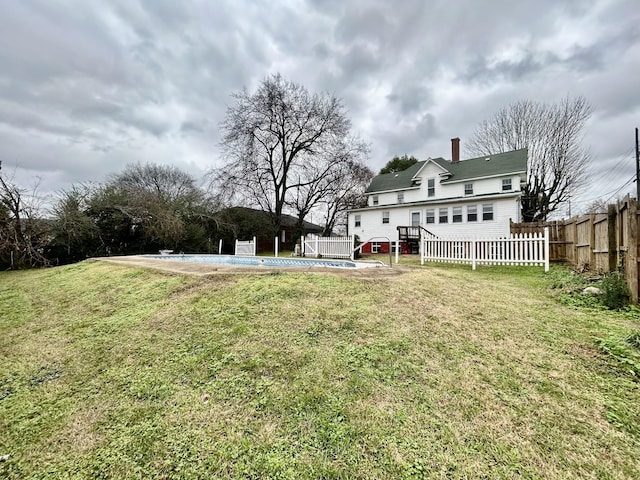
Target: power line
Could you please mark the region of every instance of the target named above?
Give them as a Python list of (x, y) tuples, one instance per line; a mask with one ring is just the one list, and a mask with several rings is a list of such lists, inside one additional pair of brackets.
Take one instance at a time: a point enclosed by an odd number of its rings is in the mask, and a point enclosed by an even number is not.
[(605, 203), (607, 203), (624, 188), (628, 185), (629, 185), (634, 181), (636, 180), (636, 174), (634, 174), (629, 180), (618, 189), (609, 197), (605, 201)]
[(607, 201), (614, 196), (621, 190), (631, 183), (635, 180), (635, 172), (629, 180), (628, 180), (621, 186), (605, 193), (604, 194), (600, 194), (594, 197), (579, 200), (574, 203), (581, 205), (603, 198), (610, 195), (607, 199)]

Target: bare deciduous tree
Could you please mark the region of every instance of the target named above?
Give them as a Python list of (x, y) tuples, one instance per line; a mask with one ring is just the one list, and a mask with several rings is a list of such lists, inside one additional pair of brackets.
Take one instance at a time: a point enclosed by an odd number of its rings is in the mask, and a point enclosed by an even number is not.
[(246, 89), (234, 95), (235, 102), (227, 110), (226, 117), (221, 127), (223, 136), (221, 143), (226, 164), (217, 171), (211, 173), (215, 185), (230, 198), (252, 206), (256, 206), (270, 214), (275, 232), (279, 231), (285, 207), (294, 205), (300, 214), (306, 214), (323, 196), (328, 179), (339, 164), (353, 157), (355, 151), (359, 157), (367, 150), (367, 146), (360, 140), (349, 135), (351, 125), (340, 100), (328, 94), (310, 94), (305, 87), (286, 80), (277, 73), (265, 79), (254, 94), (250, 94)]
[(585, 184), (587, 177), (587, 168), (591, 159), (589, 150), (582, 145), (583, 128), (591, 115), (593, 109), (583, 96), (573, 98), (567, 97), (555, 104), (541, 103), (526, 100), (514, 103), (496, 113), (493, 117), (480, 123), (466, 147), (467, 153), (471, 156), (489, 155), (523, 148), (527, 148), (529, 160), (527, 182), (523, 192), (522, 211), (524, 221), (537, 221), (546, 220), (549, 214), (555, 211)]
[(44, 249), (48, 242), (50, 230), (48, 223), (42, 216), (41, 200), (37, 194), (37, 183), (31, 193), (3, 176), (0, 163), (0, 261), (11, 268), (32, 267), (46, 265), (48, 262), (44, 254)]
[(352, 162), (354, 163), (344, 165), (343, 174), (339, 176), (332, 182), (331, 187), (323, 202), (324, 212), (323, 235), (328, 236), (332, 234), (336, 227), (342, 220), (346, 220), (346, 211), (351, 208), (361, 207), (366, 205), (366, 200), (364, 193), (374, 175), (373, 171), (361, 162)]
[(291, 210), (296, 213), (299, 229), (308, 214), (313, 211), (319, 211), (325, 219), (324, 234), (330, 235), (335, 225), (338, 215), (346, 209), (353, 206), (353, 201), (362, 194), (374, 173), (363, 163), (369, 149), (357, 140), (344, 142), (343, 152), (337, 152), (332, 158), (318, 158), (313, 161), (305, 163), (301, 169), (305, 177), (300, 177), (297, 188), (293, 189), (286, 203)]

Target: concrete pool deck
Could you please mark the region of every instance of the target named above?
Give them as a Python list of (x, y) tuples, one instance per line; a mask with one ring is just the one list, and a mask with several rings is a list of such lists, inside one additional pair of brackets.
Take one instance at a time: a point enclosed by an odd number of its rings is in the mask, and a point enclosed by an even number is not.
[(359, 278), (377, 278), (402, 274), (410, 270), (408, 267), (393, 265), (393, 267), (383, 266), (376, 268), (338, 268), (314, 266), (297, 267), (241, 266), (233, 266), (217, 264), (179, 261), (181, 260), (172, 261), (167, 259), (156, 259), (143, 256), (132, 255), (128, 256), (96, 257), (92, 260), (159, 270), (170, 273), (193, 275), (199, 276), (229, 274), (260, 274), (287, 273), (294, 272), (330, 274)]

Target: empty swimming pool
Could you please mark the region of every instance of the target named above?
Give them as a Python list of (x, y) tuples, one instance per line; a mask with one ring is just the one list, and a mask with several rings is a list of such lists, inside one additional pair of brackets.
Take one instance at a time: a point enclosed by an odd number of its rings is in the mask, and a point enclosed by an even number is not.
[(224, 265), (228, 266), (265, 267), (296, 267), (300, 268), (311, 267), (352, 268), (367, 268), (384, 266), (380, 263), (372, 263), (358, 262), (347, 260), (304, 258), (274, 257), (250, 256), (219, 255), (197, 254), (170, 254), (168, 255), (142, 255), (139, 257), (163, 260), (202, 263)]

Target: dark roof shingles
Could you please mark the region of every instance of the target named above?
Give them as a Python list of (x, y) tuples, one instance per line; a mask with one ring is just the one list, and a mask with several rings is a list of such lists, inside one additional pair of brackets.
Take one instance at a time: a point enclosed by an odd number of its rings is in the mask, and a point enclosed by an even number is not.
[[(470, 179), (513, 173), (527, 173), (527, 149), (521, 149), (508, 152), (483, 156), (454, 163), (442, 158), (430, 159), (435, 163), (450, 173), (449, 178), (443, 179), (441, 183), (445, 184)], [(370, 193), (402, 189), (414, 186), (412, 178), (427, 161), (420, 161), (401, 172), (379, 175), (373, 178), (365, 193)]]

